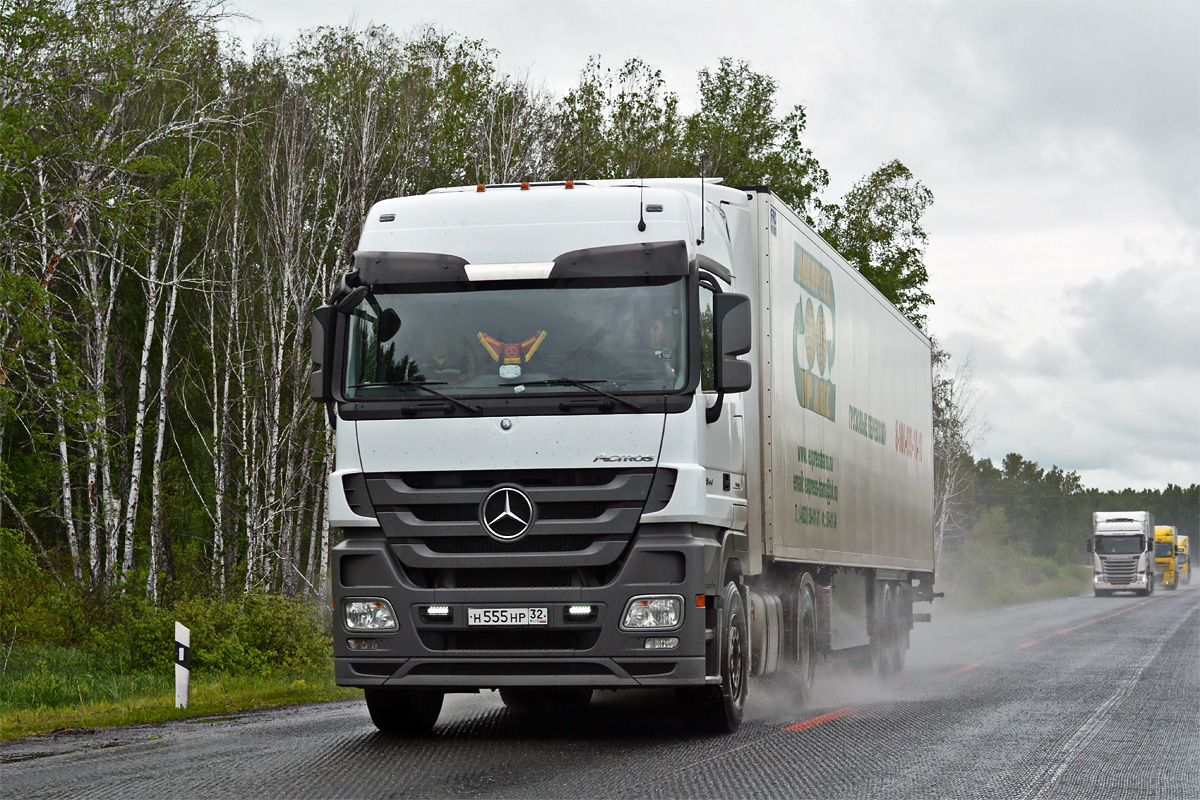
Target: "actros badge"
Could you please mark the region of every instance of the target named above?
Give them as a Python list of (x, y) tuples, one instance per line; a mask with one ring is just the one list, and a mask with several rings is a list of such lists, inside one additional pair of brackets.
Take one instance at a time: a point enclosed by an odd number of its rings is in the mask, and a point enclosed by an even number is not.
[(518, 488), (510, 486), (501, 486), (491, 491), (482, 502), (480, 509), (480, 522), (489, 535), (501, 541), (510, 541), (520, 538), (529, 530), (536, 518), (536, 508), (528, 495)]

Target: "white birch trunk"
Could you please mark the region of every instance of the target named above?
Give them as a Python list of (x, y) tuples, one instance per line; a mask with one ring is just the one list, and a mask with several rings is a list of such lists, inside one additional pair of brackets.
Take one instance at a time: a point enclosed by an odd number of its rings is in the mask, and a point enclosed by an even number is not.
[(134, 567), (134, 542), (144, 455), (144, 437), (147, 414), (147, 397), (149, 382), (149, 363), (153, 346), (162, 289), (158, 274), (160, 252), (157, 244), (151, 249), (146, 280), (146, 313), (138, 376), (138, 390), (126, 502), (123, 543), (122, 574), (127, 577)]
[[(70, 464), (67, 443), (67, 436), (61, 396), (56, 393), (54, 400), (60, 466), (61, 494), (64, 524), (66, 529), (74, 577), (78, 581), (82, 582), (82, 569), (79, 533), (74, 515), (74, 505), (70, 472)], [(51, 340), (49, 352), (52, 382), (57, 385), (58, 379), (57, 351), (58, 347), (56, 340)]]

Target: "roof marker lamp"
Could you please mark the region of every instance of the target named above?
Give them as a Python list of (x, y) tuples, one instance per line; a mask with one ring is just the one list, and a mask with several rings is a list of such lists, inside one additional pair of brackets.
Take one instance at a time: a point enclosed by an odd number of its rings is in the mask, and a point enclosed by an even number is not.
[(620, 627), (624, 630), (672, 630), (681, 627), (683, 616), (683, 598), (677, 595), (644, 595), (631, 598), (626, 607)]
[(378, 598), (353, 598), (344, 600), (342, 604), (344, 624), (347, 631), (355, 632), (368, 631), (397, 631), (399, 627), (396, 615), (390, 603), (386, 600)]

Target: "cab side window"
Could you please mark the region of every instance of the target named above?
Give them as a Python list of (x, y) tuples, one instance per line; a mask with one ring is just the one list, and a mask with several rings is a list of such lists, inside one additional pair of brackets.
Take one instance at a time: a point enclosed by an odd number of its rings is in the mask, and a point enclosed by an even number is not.
[(715, 391), (715, 372), (713, 334), (713, 302), (714, 292), (708, 287), (701, 283), (699, 296), (700, 300), (701, 365), (701, 389), (706, 392)]

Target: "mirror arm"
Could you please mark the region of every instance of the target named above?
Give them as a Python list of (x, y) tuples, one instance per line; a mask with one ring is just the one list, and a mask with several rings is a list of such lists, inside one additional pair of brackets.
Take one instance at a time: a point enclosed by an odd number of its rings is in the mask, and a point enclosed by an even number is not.
[(723, 405), (724, 392), (718, 392), (715, 404), (705, 409), (706, 424), (713, 424), (719, 419), (722, 411)]

